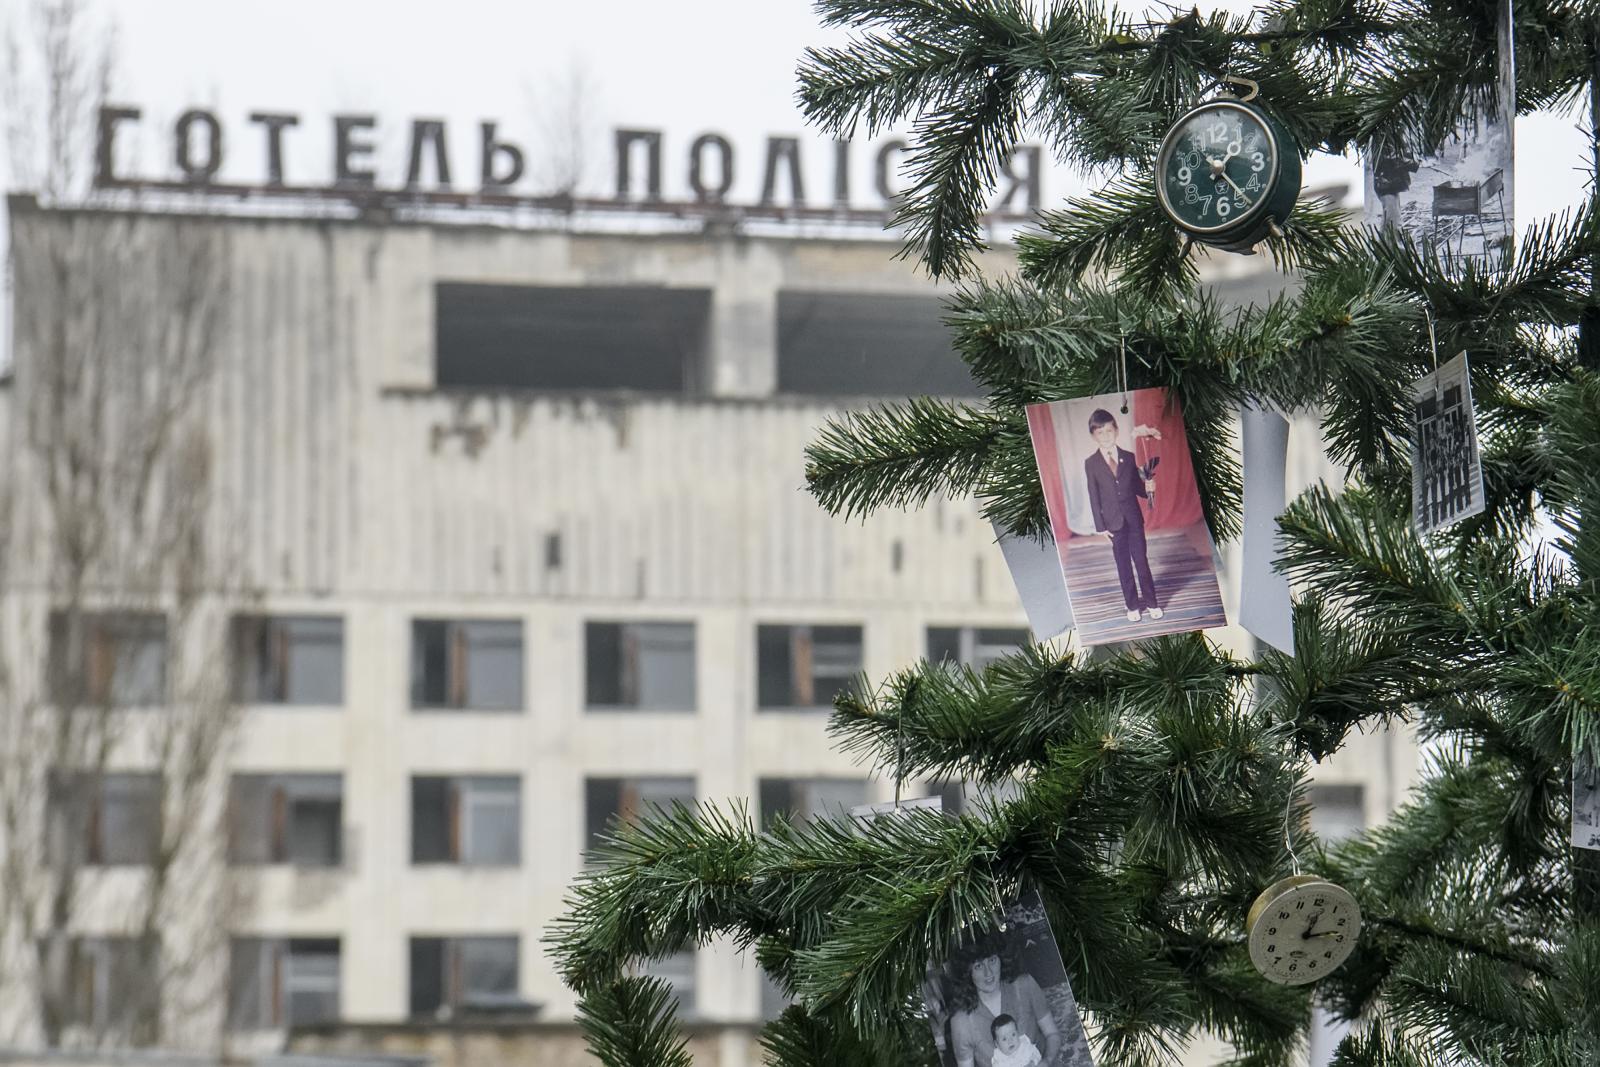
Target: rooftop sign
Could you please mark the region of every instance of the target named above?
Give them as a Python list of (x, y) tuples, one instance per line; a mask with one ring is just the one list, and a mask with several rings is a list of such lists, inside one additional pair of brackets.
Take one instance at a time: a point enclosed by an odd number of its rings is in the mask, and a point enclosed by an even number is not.
[[(468, 174), (452, 168), (451, 130), (443, 119), (410, 120), (403, 174), (381, 175), (377, 161), (378, 116), (369, 114), (330, 115), (326, 129), (333, 181), (325, 185), (291, 184), (285, 181), (286, 132), (302, 126), (299, 114), (252, 111), (245, 131), (229, 130), (214, 111), (193, 108), (180, 114), (171, 128), (171, 157), (176, 167), (176, 177), (156, 178), (120, 173), (116, 168), (118, 136), (144, 121), (140, 108), (107, 105), (99, 110), (94, 178), (95, 188), (343, 200), (363, 206), (442, 206), (528, 208), (562, 211), (631, 211), (714, 218), (808, 219), (883, 224), (896, 204), (906, 141), (893, 137), (867, 147), (841, 141), (812, 147), (829, 153), (831, 179), (826, 188), (807, 188), (800, 138), (769, 135), (760, 149), (741, 154), (727, 136), (703, 132), (683, 146), (669, 146), (662, 130), (618, 128), (612, 132), (614, 193), (609, 199), (533, 192), (526, 178), (526, 150), (502, 136), (496, 121), (481, 121), (469, 135), (477, 165)], [(1041, 207), (1042, 153), (1037, 145), (1017, 145), (1006, 162), (990, 212), (999, 220), (1020, 221)], [(258, 137), (264, 149), (264, 172), (256, 184), (220, 181), (226, 152), (236, 135)], [(761, 176), (759, 199), (748, 204), (729, 201), (737, 169), (754, 156)], [(663, 169), (674, 155), (687, 173), (687, 196), (672, 200), (663, 193)], [(871, 188), (852, 188), (853, 154), (864, 147), (871, 161)]]

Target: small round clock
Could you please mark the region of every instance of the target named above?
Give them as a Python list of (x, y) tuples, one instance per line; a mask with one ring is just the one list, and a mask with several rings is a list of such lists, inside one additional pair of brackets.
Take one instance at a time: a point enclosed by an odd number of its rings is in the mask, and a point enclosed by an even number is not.
[(1361, 912), (1355, 899), (1341, 887), (1313, 875), (1294, 875), (1268, 886), (1254, 901), (1247, 918), (1248, 944), (1251, 962), (1269, 981), (1286, 985), (1298, 985), (1316, 981), (1340, 966), (1354, 950), (1361, 925)]
[(1300, 190), (1301, 172), (1299, 149), (1291, 135), (1263, 109), (1244, 100), (1223, 97), (1204, 102), (1181, 117), (1168, 132), (1158, 151), (1156, 171), (1157, 196), (1164, 211), (1180, 229), (1197, 241), (1229, 251), (1248, 253), (1291, 214)]

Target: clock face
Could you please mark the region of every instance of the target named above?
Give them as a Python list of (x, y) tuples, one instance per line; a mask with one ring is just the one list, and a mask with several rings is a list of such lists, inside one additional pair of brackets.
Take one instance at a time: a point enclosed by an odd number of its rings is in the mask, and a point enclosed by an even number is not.
[(1182, 226), (1200, 233), (1213, 233), (1237, 226), (1256, 216), (1266, 204), (1278, 175), (1278, 150), (1276, 140), (1260, 116), (1250, 108), (1231, 101), (1214, 101), (1189, 112), (1166, 136), (1159, 155), (1157, 187), (1164, 207)]
[(1270, 886), (1252, 907), (1249, 928), (1249, 954), (1254, 965), (1267, 979), (1280, 984), (1297, 985), (1319, 980), (1342, 964), (1354, 950), (1361, 923), (1360, 907), (1346, 890), (1324, 880), (1301, 876)]

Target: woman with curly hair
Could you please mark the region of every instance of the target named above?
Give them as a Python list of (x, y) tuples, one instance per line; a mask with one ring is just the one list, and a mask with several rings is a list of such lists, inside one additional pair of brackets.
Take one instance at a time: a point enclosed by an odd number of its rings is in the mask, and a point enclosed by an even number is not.
[(957, 947), (947, 963), (954, 1011), (950, 1021), (951, 1043), (957, 1067), (991, 1067), (996, 1049), (992, 1026), (998, 1016), (1009, 1016), (1018, 1033), (1044, 1052), (1042, 1062), (1045, 1067), (1058, 1066), (1063, 1042), (1049, 1002), (1036, 980), (1021, 970), (1003, 936), (998, 931), (988, 931)]

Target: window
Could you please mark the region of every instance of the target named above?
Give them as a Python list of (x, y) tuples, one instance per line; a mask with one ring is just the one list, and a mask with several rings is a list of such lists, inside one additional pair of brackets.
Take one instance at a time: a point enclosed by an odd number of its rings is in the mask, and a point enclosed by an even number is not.
[(153, 940), (114, 936), (48, 939), (40, 944), (41, 970), (47, 988), (57, 990), (56, 1003), (60, 1005), (69, 1026), (82, 1028), (100, 1036), (115, 1035), (119, 1042), (145, 1046), (155, 1041), (160, 1015), (160, 981), (151, 978), (159, 975), (160, 959), (159, 944)]
[(710, 290), (655, 287), (574, 287), (441, 283), (435, 289), (437, 384), (442, 387), (501, 388), (552, 390), (624, 390), (681, 395), (695, 389), (707, 342), (711, 303)]
[(679, 1019), (685, 1019), (693, 1016), (697, 1008), (696, 951), (690, 948), (661, 959), (647, 960), (638, 969), (638, 973), (664, 981), (671, 989), (671, 994)]
[(228, 1017), (229, 1027), (235, 1030), (273, 1029), (336, 1021), (340, 1013), (340, 981), (341, 945), (337, 938), (236, 938), (231, 942)]
[(778, 293), (777, 312), (778, 391), (790, 394), (833, 396), (884, 396), (897, 398), (914, 395), (978, 396), (981, 392), (954, 348), (950, 332), (941, 320), (945, 312), (938, 299), (915, 295), (785, 291)]
[(48, 823), (48, 849), (52, 862), (62, 866), (101, 865), (148, 865), (154, 862), (160, 847), (162, 834), (162, 779), (158, 773), (104, 773), (57, 771), (50, 774), (47, 787)]
[(519, 945), (516, 936), (416, 937), (410, 938), (410, 1013), (413, 1018), (435, 1018), (475, 1012), (491, 1013), (532, 1009), (519, 996)]
[(585, 629), (585, 649), (587, 684), (587, 706), (592, 709), (694, 710), (696, 702), (695, 629), (691, 623), (615, 622), (587, 622)]
[(490, 710), (517, 710), (523, 707), (523, 638), (521, 621), (469, 621), (415, 620), (413, 624), (412, 663), (412, 707)]
[(64, 707), (87, 705), (112, 706), (146, 706), (163, 704), (166, 699), (167, 630), (165, 617), (154, 613), (86, 613), (79, 616), (80, 625), (74, 628), (67, 612), (55, 612), (50, 620), (49, 690), (55, 703)]
[(847, 690), (855, 683), (863, 667), (862, 630), (860, 626), (761, 625), (757, 627), (758, 704), (761, 709), (829, 708), (835, 696)]
[(343, 703), (343, 620), (337, 617), (307, 616), (241, 616), (234, 619), (233, 632), (235, 700), (244, 703), (303, 705), (338, 705)]
[(695, 784), (693, 778), (677, 778), (589, 778), (585, 783), (586, 838), (590, 851), (599, 846), (601, 838), (614, 821), (628, 821), (652, 807), (670, 812), (675, 802), (691, 808), (695, 802)]
[(758, 784), (759, 816), (763, 829), (769, 828), (780, 815), (797, 824), (803, 824), (814, 818), (845, 818), (850, 808), (867, 802), (868, 782), (862, 779), (828, 778), (799, 779), (795, 778), (761, 778)]
[(999, 659), (1015, 652), (1029, 641), (1029, 631), (1023, 628), (930, 627), (927, 630), (927, 661), (932, 662), (945, 661), (962, 665), (980, 671)]
[(342, 779), (340, 775), (294, 774), (235, 774), (231, 780), (229, 807), (229, 862), (240, 865), (292, 864), (298, 867), (338, 867), (342, 861)]
[(452, 863), (471, 866), (517, 866), (520, 862), (520, 780), (514, 776), (497, 777), (412, 777), (412, 859), (414, 864)]

